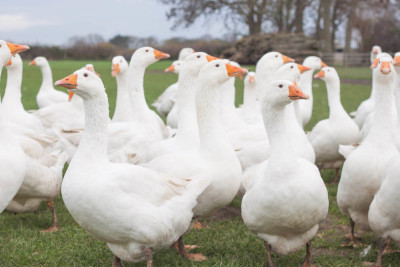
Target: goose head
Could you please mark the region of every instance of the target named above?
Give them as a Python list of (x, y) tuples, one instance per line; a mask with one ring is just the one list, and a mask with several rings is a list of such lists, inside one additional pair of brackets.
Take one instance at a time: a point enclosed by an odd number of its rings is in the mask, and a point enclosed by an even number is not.
[(319, 57), (315, 56), (310, 56), (305, 58), (302, 65), (311, 68), (314, 72), (314, 70), (318, 70), (324, 67), (328, 67), (327, 66)]
[(124, 73), (128, 70), (129, 66), (128, 63), (123, 56), (115, 56), (112, 60), (112, 76), (115, 77), (120, 73)]
[(209, 62), (202, 67), (198, 76), (201, 81), (206, 81), (213, 86), (217, 86), (222, 84), (227, 81), (232, 77), (239, 76), (248, 73), (249, 70), (238, 67), (232, 65), (221, 59), (217, 59)]
[(250, 86), (255, 85), (256, 79), (255, 80), (256, 75), (255, 77), (255, 72), (248, 72), (244, 80), (245, 87), (246, 87)]
[(20, 45), (7, 42), (3, 40), (0, 40), (0, 65), (2, 66), (4, 65), (10, 60), (11, 56), (15, 55), (21, 52), (25, 51), (29, 49), (29, 46), (24, 45)]
[(298, 88), (296, 84), (290, 81), (286, 80), (276, 80), (269, 84), (267, 88), (267, 92), (264, 97), (263, 101), (267, 104), (274, 106), (283, 106), (288, 104), (295, 100), (302, 99), (307, 99), (310, 97), (305, 94)]
[(93, 64), (87, 64), (81, 69), (85, 69), (94, 73), (98, 76), (100, 77), (100, 74), (95, 71), (94, 66)]
[(338, 81), (339, 79), (339, 77), (337, 71), (332, 67), (324, 67), (323, 69), (316, 74), (315, 73), (314, 78), (323, 80), (323, 81), (327, 82), (334, 81)]
[(391, 55), (385, 52), (381, 52), (383, 53), (379, 53), (376, 57), (374, 61), (372, 63), (370, 67), (372, 69), (376, 68), (378, 64), (380, 59), (385, 57), (390, 58), (392, 59)]
[(278, 52), (269, 52), (263, 55), (263, 56), (257, 63), (256, 69), (258, 69), (263, 72), (265, 69), (265, 71), (269, 71), (271, 70), (275, 71), (280, 67), (285, 64), (290, 62), (294, 62), (294, 59), (293, 59), (282, 54)]
[(11, 58), (5, 65), (7, 69), (7, 71), (18, 70), (22, 70), (22, 64), (23, 66), (22, 60), (19, 54), (17, 54), (11, 57)]
[(85, 69), (81, 69), (66, 77), (62, 79), (55, 82), (55, 86), (61, 86), (66, 88), (70, 91), (77, 94), (81, 97), (86, 100), (100, 96), (105, 95), (105, 90), (104, 85), (101, 79), (94, 73)]
[(382, 53), (382, 50), (380, 46), (376, 46), (376, 45), (372, 47), (370, 57), (370, 58), (372, 64), (376, 58), (378, 55), (378, 54)]
[(177, 74), (179, 74), (181, 66), (183, 61), (179, 60), (177, 60), (173, 62), (169, 67), (165, 69), (165, 72), (171, 72)]
[(186, 58), (183, 62), (181, 69), (182, 72), (189, 72), (191, 75), (196, 76), (199, 74), (201, 68), (209, 62), (214, 60), (218, 58), (209, 55), (203, 52), (196, 52), (186, 57)]
[(379, 58), (377, 66), (373, 69), (373, 74), (374, 78), (378, 81), (385, 82), (392, 82), (393, 78), (394, 78), (393, 65), (393, 59), (390, 57), (385, 56), (380, 58)]
[(275, 75), (276, 79), (282, 80), (283, 79), (288, 80), (293, 82), (297, 80), (300, 76), (303, 73), (309, 70), (311, 70), (311, 68), (299, 64), (293, 63), (287, 63), (280, 67), (277, 71)]
[(186, 59), (186, 57), (196, 52), (194, 50), (193, 48), (182, 48), (179, 54), (178, 60), (181, 60), (182, 61)]
[(148, 66), (156, 62), (161, 59), (169, 58), (170, 56), (169, 54), (162, 52), (151, 47), (141, 47), (134, 52), (131, 58), (131, 64), (137, 64), (141, 66), (146, 68)]
[(42, 56), (38, 57), (37, 57), (32, 60), (29, 64), (31, 66), (35, 66), (42, 67), (47, 65), (48, 63), (47, 59), (44, 57), (40, 57)]

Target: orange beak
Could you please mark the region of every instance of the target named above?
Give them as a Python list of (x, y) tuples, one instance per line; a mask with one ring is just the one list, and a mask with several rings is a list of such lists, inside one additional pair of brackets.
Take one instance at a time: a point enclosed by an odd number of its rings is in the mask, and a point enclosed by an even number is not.
[(112, 64), (112, 77), (116, 77), (119, 72), (120, 72), (120, 68), (118, 63), (116, 64)]
[(36, 65), (36, 61), (34, 60), (33, 60), (28, 64), (32, 66)]
[(170, 56), (169, 54), (159, 51), (155, 49), (154, 48), (154, 53), (155, 59), (160, 60), (158, 59), (162, 59), (169, 58)]
[(174, 72), (175, 70), (175, 69), (174, 65), (173, 65), (169, 66), (169, 67), (165, 69), (165, 72)]
[(370, 69), (373, 69), (377, 67), (379, 63), (379, 58), (376, 58), (372, 64), (371, 63)]
[(69, 93), (68, 96), (69, 96), (68, 99), (69, 103), (71, 101), (74, 94), (74, 92), (70, 91), (67, 92)]
[(382, 74), (389, 74), (391, 71), (390, 62), (386, 61), (382, 62), (380, 70)]
[(329, 66), (321, 60), (321, 68)]
[(237, 76), (242, 76), (244, 74), (248, 73), (248, 71), (249, 70), (245, 69), (231, 65), (232, 64), (225, 63), (228, 75), (228, 76), (232, 77)]
[(394, 58), (393, 65), (396, 66), (400, 66), (400, 54), (399, 56), (395, 56)]
[(289, 98), (293, 100), (302, 99), (309, 99), (309, 96), (305, 94), (294, 84), (293, 85), (289, 85)]
[(64, 87), (68, 89), (75, 89), (77, 86), (77, 74), (72, 74), (62, 79), (55, 82), (55, 85), (58, 86)]
[(282, 59), (283, 57), (284, 64), (291, 62), (295, 62), (295, 60), (289, 57), (282, 54)]
[(315, 79), (321, 78), (325, 77), (325, 72), (322, 70), (320, 71), (316, 74), (314, 76)]
[(249, 79), (249, 83), (254, 83), (255, 81), (255, 76), (250, 76)]
[(24, 45), (20, 45), (7, 42), (7, 45), (12, 55), (14, 55), (25, 51), (29, 49), (29, 46)]
[(218, 59), (220, 58), (218, 58), (210, 55), (206, 55), (206, 58), (208, 62)]
[(11, 66), (12, 64), (12, 60), (11, 59), (4, 65), (7, 66)]
[(301, 73), (303, 73), (311, 69), (311, 68), (298, 64), (297, 65), (300, 72)]

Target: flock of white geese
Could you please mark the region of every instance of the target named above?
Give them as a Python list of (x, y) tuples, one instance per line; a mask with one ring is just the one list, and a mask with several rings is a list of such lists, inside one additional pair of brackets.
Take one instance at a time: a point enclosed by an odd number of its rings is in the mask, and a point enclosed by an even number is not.
[[(54, 89), (51, 69), (45, 57), (37, 57), (30, 64), (41, 68), (43, 81), (37, 96), (38, 110), (26, 112), (21, 102), (22, 60), (18, 54), (30, 48), (0, 40), (0, 69), (5, 66), (8, 74), (6, 89), (1, 103), (0, 122), (0, 212), (6, 209), (17, 213), (35, 211), (42, 201), (47, 201), (55, 222), (46, 232), (60, 230), (53, 201), (61, 193), (66, 207), (78, 224), (94, 237), (106, 243), (114, 255), (113, 266), (120, 266), (122, 261), (135, 262), (147, 260), (147, 266), (153, 266), (153, 253), (171, 245), (183, 257), (190, 260), (206, 260), (205, 255), (188, 253), (182, 237), (195, 223), (197, 219), (207, 217), (226, 206), (237, 196), (242, 197), (242, 218), (248, 229), (265, 241), (269, 266), (274, 266), (270, 251), (286, 255), (307, 246), (304, 266), (312, 266), (311, 241), (328, 212), (328, 192), (318, 169), (336, 169), (336, 181), (343, 165), (338, 188), (337, 200), (340, 210), (350, 217), (351, 229), (349, 244), (356, 246), (359, 241), (354, 237), (354, 226), (373, 231), (380, 239), (377, 266), (382, 265), (382, 253), (390, 239), (400, 243), (400, 75), (400, 52), (393, 58), (376, 46), (371, 50), (372, 86), (371, 96), (360, 105), (353, 120), (345, 111), (340, 100), (340, 79), (335, 69), (328, 66), (316, 56), (307, 57), (301, 65), (279, 52), (268, 52), (258, 61), (255, 73), (242, 68), (235, 62), (217, 58), (189, 48), (182, 49), (180, 56), (166, 71), (178, 73), (178, 81), (166, 89), (153, 105), (166, 120), (167, 124), (146, 104), (143, 85), (144, 71), (151, 64), (170, 55), (148, 47), (136, 49), (129, 64), (121, 55), (112, 59), (112, 75), (116, 77), (118, 89), (115, 114), (110, 120), (107, 95), (101, 79), (90, 64), (54, 84), (68, 89), (70, 95)], [(320, 71), (313, 77), (324, 80), (328, 92), (329, 118), (319, 121), (307, 136), (302, 127), (310, 121), (313, 106), (312, 80), (315, 69)], [(240, 108), (235, 108), (235, 77), (245, 75), (244, 103)], [(70, 165), (62, 179), (62, 171), (66, 161)]]

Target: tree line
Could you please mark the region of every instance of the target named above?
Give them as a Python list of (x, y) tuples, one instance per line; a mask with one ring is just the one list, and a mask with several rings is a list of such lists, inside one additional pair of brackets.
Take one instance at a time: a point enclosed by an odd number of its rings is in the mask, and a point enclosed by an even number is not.
[[(184, 27), (189, 27), (200, 18), (214, 18), (216, 22), (221, 21), (232, 31), (242, 35), (253, 35), (263, 33), (303, 33), (314, 36), (320, 43), (320, 50), (326, 52), (336, 51), (338, 32), (344, 32), (344, 51), (351, 52), (352, 42), (356, 42), (360, 51), (367, 51), (375, 44), (379, 44), (386, 51), (396, 51), (400, 38), (400, 0), (268, 0), (158, 0), (170, 8), (166, 15), (169, 20), (173, 21), (173, 28)], [(239, 23), (246, 25), (248, 29), (243, 32), (235, 26)]]

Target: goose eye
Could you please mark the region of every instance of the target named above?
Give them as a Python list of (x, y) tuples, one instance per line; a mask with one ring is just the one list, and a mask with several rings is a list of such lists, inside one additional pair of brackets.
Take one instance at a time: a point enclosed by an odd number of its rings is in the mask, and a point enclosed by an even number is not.
[(146, 48), (145, 52), (149, 52), (148, 48), (147, 50)]
[(214, 66), (218, 67), (221, 65), (217, 64)]
[(84, 77), (88, 77), (88, 73), (84, 73), (83, 77), (84, 75)]
[(279, 88), (283, 88), (283, 85), (281, 84), (280, 83)]
[(276, 59), (278, 56), (279, 55), (275, 55)]
[(293, 69), (293, 66), (291, 66), (291, 69)]
[(197, 58), (200, 58), (202, 56), (198, 55)]

